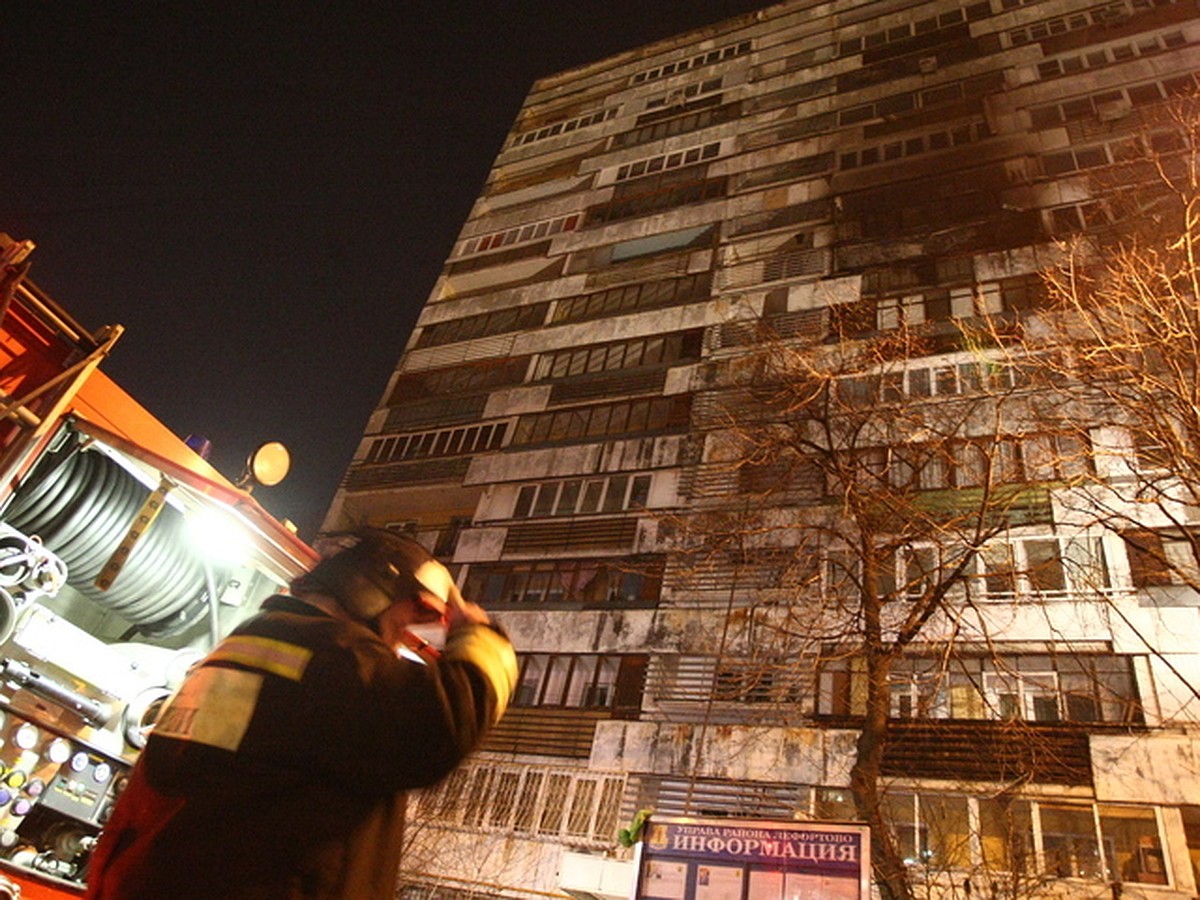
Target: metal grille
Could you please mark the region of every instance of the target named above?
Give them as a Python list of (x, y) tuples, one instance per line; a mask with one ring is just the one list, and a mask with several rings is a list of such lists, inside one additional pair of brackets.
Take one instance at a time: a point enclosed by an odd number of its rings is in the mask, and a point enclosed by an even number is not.
[(404, 372), (409, 372), (446, 367), (469, 361), (473, 362), (485, 359), (512, 356), (517, 334), (504, 334), (435, 347), (411, 350), (404, 355), (400, 369)]
[(474, 397), (461, 398), (441, 397), (430, 400), (410, 403), (395, 407), (388, 411), (384, 429), (390, 431), (421, 428), (433, 425), (446, 425), (481, 419), (488, 399), (487, 394)]
[(600, 271), (588, 273), (586, 284), (587, 290), (605, 288), (620, 284), (641, 282), (689, 274), (692, 253), (686, 251), (656, 257), (646, 262), (616, 266), (609, 266)]
[(726, 290), (750, 287), (763, 283), (799, 277), (820, 276), (830, 273), (831, 255), (828, 248), (800, 249), (779, 254), (768, 259), (730, 267), (721, 270), (721, 289)]
[(666, 369), (660, 369), (652, 371), (646, 371), (585, 376), (554, 384), (551, 390), (551, 405), (609, 397), (625, 396), (637, 394), (661, 394), (666, 378)]
[(710, 330), (710, 348), (715, 349), (750, 346), (761, 344), (764, 340), (789, 339), (800, 339), (821, 340), (828, 332), (828, 313), (825, 308), (785, 313), (764, 318), (723, 323), (716, 326)]
[(415, 822), (426, 820), (441, 827), (454, 827), (527, 834), (568, 839), (572, 845), (583, 847), (611, 847), (615, 840), (625, 783), (624, 774), (584, 769), (550, 768), (509, 763), (497, 764), (481, 760), (458, 770), (439, 786), (416, 793), (413, 814)]
[(618, 550), (627, 551), (632, 549), (637, 530), (637, 518), (604, 519), (579, 521), (571, 519), (523, 524), (510, 526), (503, 548), (504, 553), (519, 553), (537, 551), (551, 553), (580, 550)]
[(775, 724), (794, 724), (804, 719), (811, 706), (813, 672), (802, 661), (786, 659), (773, 661), (747, 658), (687, 656), (653, 657), (648, 670), (643, 718), (650, 721)]
[(349, 491), (388, 487), (403, 484), (446, 481), (460, 483), (465, 476), (471, 461), (471, 456), (459, 458), (418, 463), (403, 463), (385, 466), (372, 466), (350, 471), (343, 482), (343, 487)]

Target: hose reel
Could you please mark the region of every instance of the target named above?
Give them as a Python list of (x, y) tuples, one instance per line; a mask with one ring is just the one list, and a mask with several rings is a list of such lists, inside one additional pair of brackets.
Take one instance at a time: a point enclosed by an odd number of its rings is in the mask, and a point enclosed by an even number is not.
[[(184, 514), (166, 503), (130, 549), (121, 547), (153, 491), (106, 454), (73, 438), (38, 462), (15, 493), (2, 519), (23, 534), (34, 535), (66, 565), (66, 583), (84, 596), (136, 626), (140, 632), (157, 638), (181, 633), (201, 619), (208, 610), (204, 565), (186, 542)], [(102, 576), (121, 549), (129, 549), (118, 576), (110, 579)], [(0, 541), (0, 590), (7, 566)], [(0, 596), (0, 615), (4, 605)]]

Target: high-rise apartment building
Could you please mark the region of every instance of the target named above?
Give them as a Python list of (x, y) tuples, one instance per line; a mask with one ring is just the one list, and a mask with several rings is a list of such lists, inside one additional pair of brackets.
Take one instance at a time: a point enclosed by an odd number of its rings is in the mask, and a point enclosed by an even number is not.
[[(1071, 433), (1035, 422), (1012, 340), (1041, 303), (1043, 270), (1063, 238), (1104, 232), (1121, 213), (1102, 185), (1133, 144), (1153, 145), (1160, 112), (1195, 90), (1200, 67), (1200, 10), (1194, 0), (794, 0), (540, 80), (533, 87), (417, 323), (325, 521), (327, 531), (367, 524), (414, 532), (457, 570), (467, 596), (490, 608), (515, 639), (523, 669), (514, 707), (472, 763), (415, 803), (406, 872), (410, 897), (626, 896), (629, 861), (614, 835), (636, 813), (859, 820), (850, 777), (865, 719), (867, 624), (851, 615), (827, 630), (838, 596), (888, 596), (884, 618), (946, 578), (946, 598), (890, 661), (888, 732), (877, 773), (884, 815), (910, 879), (952, 896), (1030, 896), (1050, 885), (1063, 896), (1194, 897), (1200, 855), (1200, 622), (1196, 592), (1138, 545), (1063, 498), (1083, 482), (1111, 485), (1146, 459), (1102, 412)], [(850, 459), (892, 492), (858, 508), (821, 454), (839, 465)], [(790, 347), (814, 368), (793, 382), (762, 354), (767, 345)], [(934, 462), (908, 463), (898, 447), (926, 446), (954, 420)], [(780, 386), (820, 388), (788, 406)], [(762, 444), (772, 428), (792, 428), (792, 443)], [(942, 529), (905, 532), (909, 513)], [(880, 341), (903, 334), (904, 351), (879, 352)], [(988, 340), (968, 339), (969, 325), (986, 320)], [(1197, 520), (1185, 502), (1175, 524)]]

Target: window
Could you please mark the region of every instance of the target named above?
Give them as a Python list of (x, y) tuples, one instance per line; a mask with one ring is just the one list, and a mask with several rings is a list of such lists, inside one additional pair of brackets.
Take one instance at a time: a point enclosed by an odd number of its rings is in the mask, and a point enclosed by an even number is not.
[[(1035, 483), (1044, 480), (1071, 480), (1087, 473), (1088, 457), (1071, 438), (1062, 437), (1063, 455), (1050, 458), (1037, 457), (1037, 472), (1027, 469), (1025, 451), (1033, 439), (1035, 452), (1042, 452), (1047, 444), (1055, 441), (1061, 436), (1003, 436), (973, 440), (949, 439), (927, 443), (865, 448), (839, 453), (837, 465), (827, 473), (826, 492), (828, 496), (841, 496), (850, 482), (865, 490), (878, 490), (885, 486), (897, 491), (924, 491), (954, 488), (976, 488), (988, 485)], [(848, 405), (863, 406), (875, 402), (886, 402), (898, 388), (898, 379), (845, 379), (838, 384), (838, 400)], [(954, 392), (943, 383), (959, 376), (953, 366), (932, 372), (938, 379), (939, 392)], [(1030, 575), (1031, 579), (1041, 583), (1041, 576)], [(922, 378), (917, 385), (926, 388)]]
[(1102, 544), (1099, 537), (1076, 536), (1072, 537), (1016, 538), (1006, 542), (996, 542), (982, 547), (975, 562), (973, 592), (990, 597), (1009, 597), (1019, 594), (1058, 595), (1106, 590), (1110, 585)]
[(555, 834), (561, 831), (567, 804), (567, 797), (571, 784), (571, 776), (562, 774), (550, 774), (547, 780), (545, 795), (545, 801), (543, 805), (538, 827), (538, 832)]
[(971, 830), (969, 826), (968, 799), (963, 796), (933, 795), (919, 795), (904, 793), (888, 793), (884, 798), (884, 814), (892, 828), (902, 857), (907, 864), (922, 864), (940, 869), (964, 869), (971, 864)]
[(542, 687), (546, 672), (549, 657), (542, 655), (529, 655), (522, 657), (518, 685), (513, 697), (513, 705), (518, 706), (533, 706), (540, 705), (543, 696)]
[[(1001, 795), (993, 797), (892, 790), (882, 798), (883, 813), (905, 862), (939, 872), (982, 869), (990, 873), (1005, 872), (1032, 878), (1039, 855), (1043, 874), (1054, 878), (1079, 878), (1097, 882), (1169, 885), (1156, 809), (1149, 806), (1057, 802)], [(846, 821), (859, 818), (849, 789), (817, 786), (814, 791), (814, 813), (817, 819)], [(1190, 847), (1196, 846), (1193, 835), (1200, 833), (1200, 815), (1195, 807), (1184, 807), (1184, 824)]]
[(513, 146), (522, 146), (554, 136), (575, 131), (599, 123), (615, 118), (619, 111), (617, 107), (611, 107), (596, 112), (562, 121), (520, 134), (514, 137)]
[(677, 395), (672, 397), (658, 397), (522, 416), (517, 424), (512, 441), (513, 446), (525, 446), (541, 443), (579, 440), (585, 437), (597, 437), (660, 431), (683, 426), (687, 423), (690, 409), (690, 396)]
[(613, 148), (629, 147), (652, 141), (660, 141), (666, 138), (696, 131), (736, 119), (740, 114), (740, 105), (736, 103), (720, 105), (721, 95), (715, 94), (692, 102), (678, 109), (646, 114), (639, 121), (656, 118), (667, 113), (673, 114), (671, 118), (665, 118), (660, 121), (650, 121), (629, 131), (617, 134), (612, 139)]
[(1123, 535), (1129, 562), (1132, 582), (1137, 587), (1167, 586), (1172, 583), (1170, 567), (1166, 560), (1163, 544), (1161, 537), (1153, 532), (1145, 531)]
[(659, 558), (622, 560), (552, 560), (471, 565), (464, 594), (483, 605), (564, 603), (595, 607), (613, 604), (651, 604), (657, 602), (661, 586), (663, 565)]
[[(1138, 721), (1141, 715), (1130, 657), (1108, 654), (1035, 654), (965, 655), (949, 659), (937, 657), (911, 656), (896, 661), (890, 674), (891, 716), (898, 718), (937, 719), (991, 719), (1042, 722), (1094, 722), (1129, 723)], [(845, 665), (834, 665), (829, 671), (846, 671)]]
[(496, 423), (483, 426), (473, 426), (385, 438), (377, 441), (373, 444), (365, 461), (369, 463), (390, 463), (423, 458), (440, 457), (483, 452), (498, 449), (502, 446), (508, 429), (507, 423)]
[(1158, 433), (1151, 431), (1137, 431), (1132, 434), (1135, 462), (1138, 471), (1144, 473), (1169, 472), (1172, 467), (1173, 460), (1170, 445), (1173, 441), (1173, 435)]
[(409, 404), (418, 399), (462, 394), (522, 383), (528, 366), (529, 356), (484, 360), (463, 365), (402, 375), (398, 378), (388, 401), (389, 405)]
[(1169, 883), (1154, 810), (1143, 807), (1125, 807), (1100, 805), (1098, 809), (1108, 880), (1163, 885)]
[(880, 555), (879, 590), (880, 596), (899, 598), (918, 598), (927, 591), (935, 579), (939, 568), (937, 547), (928, 546), (909, 546), (896, 549), (888, 549)]
[(883, 798), (883, 816), (889, 824), (900, 855), (906, 863), (911, 865), (923, 862), (922, 848), (928, 841), (927, 833), (917, 816), (917, 797), (911, 794), (889, 792)]
[(651, 157), (628, 164), (623, 165), (618, 168), (615, 179), (618, 182), (638, 178), (649, 173), (671, 170), (719, 157), (721, 146), (720, 142), (710, 142), (700, 145)]
[[(1022, 378), (1017, 367), (1003, 361), (985, 362), (973, 361), (933, 366), (915, 366), (910, 368), (886, 370), (876, 375), (852, 375), (839, 380), (836, 389), (844, 402), (850, 403), (852, 398), (854, 403), (899, 402), (907, 397), (918, 398), (985, 391), (1006, 391), (1022, 383)], [(874, 393), (872, 385), (879, 386), (879, 394)]]
[(539, 359), (536, 379), (569, 377), (582, 374), (675, 363), (683, 359), (696, 359), (700, 356), (702, 331), (695, 330), (570, 349), (546, 354)]
[[(615, 263), (660, 254), (711, 246), (717, 230), (715, 225), (701, 225), (690, 228), (623, 241), (609, 247), (611, 261)], [(711, 278), (709, 272), (692, 278)]]
[(902, 661), (892, 675), (889, 687), (891, 698), (891, 717), (905, 719), (942, 719), (951, 717), (948, 692), (944, 688), (946, 680), (941, 661), (935, 659), (913, 658)]
[(549, 706), (575, 708), (610, 708), (615, 705), (617, 680), (626, 667), (644, 666), (645, 658), (616, 655), (595, 655), (521, 654), (520, 659), (520, 676), (514, 700), (514, 706)]
[(462, 800), (468, 784), (469, 770), (463, 766), (452, 771), (450, 775), (443, 783), (436, 796), (422, 798), (422, 811), (428, 811), (442, 819), (448, 819), (461, 813), (462, 805)]
[(586, 778), (576, 780), (567, 819), (566, 833), (571, 836), (578, 837), (584, 837), (588, 835), (590, 824), (593, 818), (597, 784), (594, 779)]
[(858, 816), (853, 796), (849, 789), (841, 788), (817, 787), (814, 792), (814, 815), (819, 820), (848, 821), (855, 821)]
[(555, 492), (547, 491), (539, 491), (537, 497), (530, 515), (534, 517), (549, 516), (553, 511), (555, 500)]
[(1107, 205), (1101, 201), (1089, 201), (1049, 209), (1051, 232), (1056, 235), (1082, 232), (1106, 228), (1115, 220)]
[(1091, 808), (1081, 807), (1042, 805), (1039, 810), (1046, 872), (1057, 877), (1098, 879), (1102, 878), (1094, 815)]
[(508, 823), (516, 803), (520, 780), (520, 773), (513, 771), (501, 771), (496, 773), (491, 786), (491, 792), (490, 803), (486, 818), (487, 824), (496, 827), (505, 827)]
[(538, 800), (546, 777), (545, 773), (538, 771), (525, 771), (521, 789), (518, 793), (514, 817), (512, 825), (513, 829), (519, 832), (532, 833), (536, 822)]
[[(658, 212), (725, 196), (727, 179), (723, 177), (706, 179), (701, 169), (681, 170), (659, 174), (618, 186), (611, 200), (588, 208), (587, 224), (612, 222)], [(692, 177), (681, 178), (685, 173)]]
[[(470, 780), (465, 795), (468, 799), (489, 796), (489, 787), (493, 773), (493, 769), (486, 767), (477, 767), (470, 774)], [(466, 802), (460, 812), (464, 825), (477, 827), (483, 823), (487, 808), (484, 804)]]
[(745, 41), (730, 45), (639, 72), (632, 77), (632, 84), (639, 84), (720, 62), (750, 53), (752, 46), (751, 41)]
[(488, 251), (516, 244), (525, 243), (575, 229), (580, 221), (580, 216), (574, 213), (552, 219), (523, 225), (465, 240), (456, 249), (455, 256), (464, 256)]
[(1049, 658), (1032, 656), (1021, 658), (1019, 672), (1000, 666), (995, 666), (984, 672), (983, 686), (985, 698), (995, 717), (1006, 720), (1012, 719), (1036, 722), (1055, 722), (1060, 720), (1059, 695), (1056, 673)]
[(1004, 797), (977, 799), (980, 827), (980, 848), (984, 868), (996, 872), (1026, 873), (1032, 869), (1034, 860), (1033, 843), (1032, 810), (1028, 801)]
[(614, 315), (637, 310), (663, 308), (708, 299), (711, 292), (711, 272), (681, 278), (628, 285), (556, 301), (552, 323), (573, 322)]
[(964, 9), (954, 9), (936, 16), (932, 16), (919, 20), (915, 24), (905, 23), (882, 30), (871, 32), (861, 37), (844, 40), (839, 46), (839, 55), (846, 55), (879, 48), (891, 43), (907, 41), (914, 35), (925, 35), (956, 26), (968, 19), (974, 20), (991, 13), (987, 4), (975, 3)]
[(1129, 6), (1124, 0), (1120, 0), (1087, 11), (1043, 20), (1010, 30), (1007, 34), (1010, 45), (1016, 46), (1044, 39), (1052, 35), (1085, 28), (1093, 24), (1099, 24), (1128, 14)]
[[(1093, 48), (1084, 53), (1058, 57), (1041, 62), (1037, 67), (1038, 77), (1044, 79), (1077, 72), (1159, 52), (1186, 44), (1186, 37), (1178, 30), (1141, 36), (1136, 43), (1122, 43), (1100, 48)], [(1161, 98), (1154, 84), (1154, 100)]]
[(656, 109), (684, 102), (705, 94), (721, 90), (723, 78), (717, 77), (699, 81), (692, 82), (680, 88), (676, 88), (648, 99), (645, 105), (646, 110)]
[(849, 716), (862, 712), (860, 704), (856, 703), (853, 687), (855, 680), (851, 662), (845, 659), (839, 659), (823, 664), (818, 676), (817, 704), (816, 709), (818, 715), (838, 716)]
[[(1122, 137), (1091, 146), (1045, 154), (1041, 158), (1042, 171), (1045, 175), (1054, 177), (1119, 164), (1136, 162), (1144, 156), (1145, 152), (1139, 142), (1126, 137)], [(1160, 152), (1168, 153), (1177, 151), (1168, 145), (1172, 139), (1169, 131), (1150, 135), (1150, 145)], [(1135, 182), (1139, 174), (1135, 168), (1131, 177), (1126, 179), (1128, 183)], [(1119, 176), (1124, 170), (1117, 167), (1114, 171)], [(1156, 144), (1165, 145), (1159, 151)]]
[(527, 485), (520, 488), (515, 506), (512, 514), (514, 518), (523, 518), (531, 516), (533, 501), (538, 492), (538, 487), (535, 485)]
[(416, 344), (420, 348), (437, 346), (539, 327), (545, 324), (549, 303), (538, 303), (533, 305), (510, 308), (436, 323), (424, 327)]
[(1192, 805), (1180, 806), (1188, 852), (1194, 871), (1200, 872), (1200, 806)]

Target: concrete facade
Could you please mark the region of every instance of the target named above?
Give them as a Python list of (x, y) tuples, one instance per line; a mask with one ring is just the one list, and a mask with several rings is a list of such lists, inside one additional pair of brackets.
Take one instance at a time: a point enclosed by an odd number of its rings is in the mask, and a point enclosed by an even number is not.
[[(857, 316), (863, 335), (910, 327), (930, 333), (977, 316), (1030, 316), (1041, 270), (1060, 256), (1054, 242), (1095, 226), (1104, 213), (1092, 179), (1170, 98), (1195, 90), (1200, 64), (1200, 10), (1194, 0), (1115, 0), (1087, 5), (1061, 0), (795, 0), (540, 80), (529, 94), (373, 415), (324, 525), (327, 531), (366, 524), (413, 532), (456, 568), (467, 596), (490, 608), (512, 636), (524, 663), (518, 702), (483, 752), (439, 789), (417, 799), (405, 897), (620, 896), (625, 852), (614, 835), (636, 813), (847, 819), (859, 672), (851, 655), (809, 660), (761, 637), (821, 606), (821, 579), (791, 583), (780, 572), (788, 553), (834, 557), (794, 538), (794, 523), (836, 514), (810, 485), (769, 495), (755, 488), (721, 416), (753, 377), (740, 369), (769, 334), (839, 351), (831, 323)], [(1027, 577), (959, 615), (935, 618), (892, 683), (896, 729), (885, 766), (890, 816), (917, 881), (946, 896), (1050, 896), (1097, 896), (1119, 881), (1126, 896), (1193, 898), (1200, 857), (1199, 599), (1181, 585), (1142, 589), (1119, 536), (1090, 527), (1070, 489), (1047, 487), (1038, 510), (1003, 531), (1009, 558), (1053, 560), (1053, 591)], [(771, 518), (772, 537), (749, 541), (736, 566), (681, 539), (678, 522), (694, 511), (746, 510)], [(945, 341), (904, 362), (900, 394), (960, 402), (980, 351)], [(1102, 478), (1129, 457), (1119, 428), (1095, 428), (1087, 470)], [(1031, 746), (1047, 746), (1055, 764), (1012, 768), (986, 758), (988, 749)], [(928, 691), (925, 664), (953, 641), (961, 666)], [(962, 425), (964, 439), (994, 431), (997, 416), (976, 415)]]

